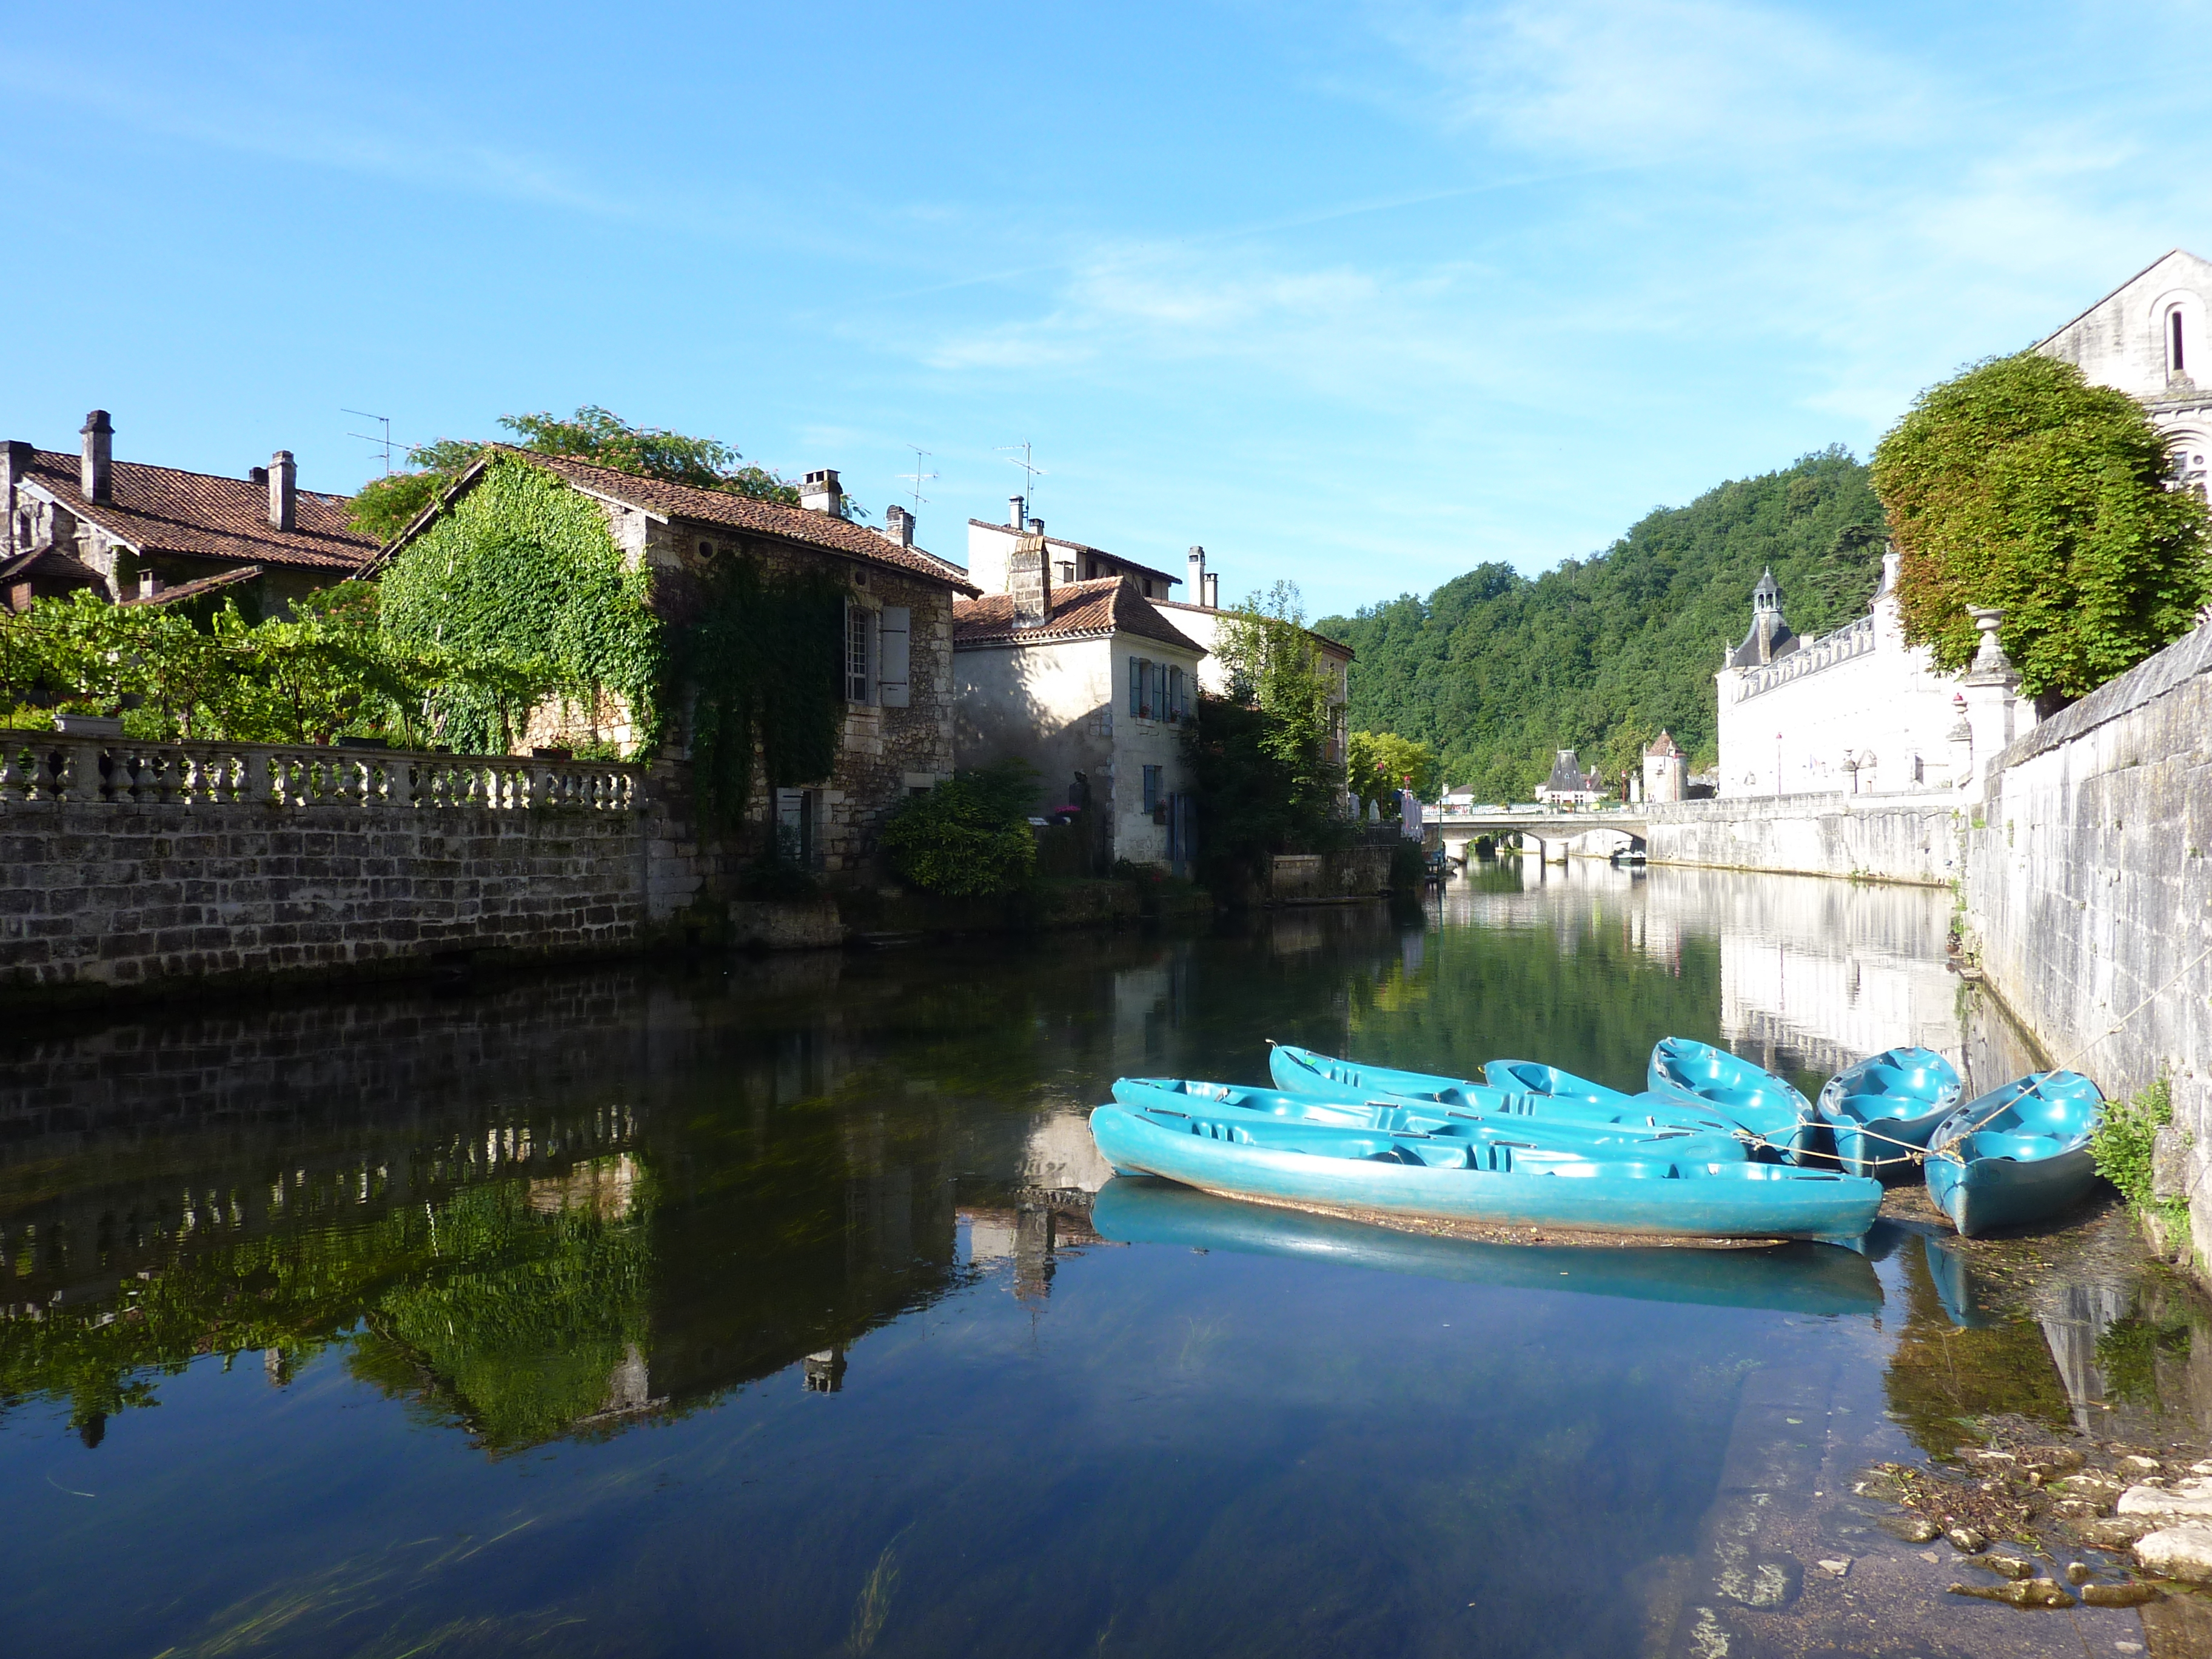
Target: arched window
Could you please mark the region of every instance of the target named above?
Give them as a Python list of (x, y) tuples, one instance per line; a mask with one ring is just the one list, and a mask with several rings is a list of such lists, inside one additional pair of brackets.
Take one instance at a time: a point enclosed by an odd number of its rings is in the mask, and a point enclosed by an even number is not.
[(2184, 320), (2182, 309), (2176, 307), (2168, 314), (2167, 343), (2170, 372), (2175, 374), (2185, 373), (2184, 343)]

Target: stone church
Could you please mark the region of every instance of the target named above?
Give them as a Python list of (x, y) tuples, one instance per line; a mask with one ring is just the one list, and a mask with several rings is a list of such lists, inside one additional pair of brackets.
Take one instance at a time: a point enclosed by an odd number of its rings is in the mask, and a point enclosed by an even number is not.
[[(1925, 649), (1905, 645), (1895, 596), (1897, 556), (1890, 553), (1868, 615), (1818, 639), (1802, 640), (1787, 627), (1782, 595), (1769, 570), (1753, 590), (1751, 628), (1717, 672), (1720, 794), (1726, 796), (1827, 792), (1893, 793), (1965, 787), (2036, 718), (1996, 639), (2000, 612), (1976, 613), (1984, 647), (1963, 676), (1937, 674)], [(2193, 375), (2203, 369), (2212, 389), (2212, 338), (2205, 331), (2212, 299), (2212, 264), (2185, 250), (2171, 251), (2036, 345), (2038, 351), (2078, 365), (2087, 380), (2136, 397), (2172, 444), (2174, 485), (2204, 493), (2212, 442), (2212, 390), (2200, 390)]]

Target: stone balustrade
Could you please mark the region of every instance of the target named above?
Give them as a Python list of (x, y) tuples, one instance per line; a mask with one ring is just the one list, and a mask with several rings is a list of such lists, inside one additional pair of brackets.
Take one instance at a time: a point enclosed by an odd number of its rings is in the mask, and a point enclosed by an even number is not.
[(337, 807), (513, 811), (560, 807), (615, 813), (635, 812), (643, 803), (645, 768), (634, 764), (299, 745), (272, 745), (203, 742), (143, 742), (125, 738), (0, 730), (0, 807), (28, 803), (109, 803), (259, 805), (283, 808)]

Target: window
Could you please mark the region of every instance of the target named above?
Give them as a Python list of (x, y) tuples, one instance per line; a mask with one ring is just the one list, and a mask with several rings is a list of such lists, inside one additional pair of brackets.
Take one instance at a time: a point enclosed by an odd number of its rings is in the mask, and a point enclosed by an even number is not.
[(1143, 596), (1148, 599), (1153, 597), (1153, 583), (1148, 579), (1144, 580), (1142, 587)]
[(1151, 719), (1155, 717), (1152, 698), (1152, 664), (1146, 659), (1133, 657), (1129, 661), (1129, 713), (1133, 718)]
[(2169, 313), (2168, 332), (2169, 336), (2169, 366), (2171, 372), (2178, 374), (2185, 372), (2183, 331), (2183, 312), (2177, 308)]
[(1161, 787), (1163, 767), (1158, 765), (1146, 765), (1142, 768), (1143, 811), (1148, 815), (1156, 812), (1162, 805)]
[(819, 835), (821, 791), (796, 788), (778, 788), (775, 793), (776, 854), (782, 861), (809, 870), (818, 868), (821, 863)]
[(1056, 579), (1063, 583), (1073, 583), (1075, 566), (1073, 561), (1062, 561), (1056, 565)]
[(867, 608), (848, 601), (844, 673), (847, 699), (853, 702), (865, 703), (870, 701), (871, 664), (870, 639), (872, 618)]

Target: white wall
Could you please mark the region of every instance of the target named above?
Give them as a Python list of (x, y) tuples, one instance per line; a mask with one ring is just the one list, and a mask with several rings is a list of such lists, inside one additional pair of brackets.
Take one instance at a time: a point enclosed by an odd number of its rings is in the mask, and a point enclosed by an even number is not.
[[(1819, 639), (1801, 642), (1797, 651), (1762, 669), (1723, 668), (1718, 674), (1719, 793), (1723, 797), (1837, 792), (1890, 793), (1949, 787), (1954, 781), (1950, 733), (1956, 722), (1957, 679), (1935, 672), (1928, 649), (1905, 645), (1892, 577), (1887, 576), (1869, 617)], [(1856, 775), (1846, 763), (1856, 757), (1861, 763)]]

